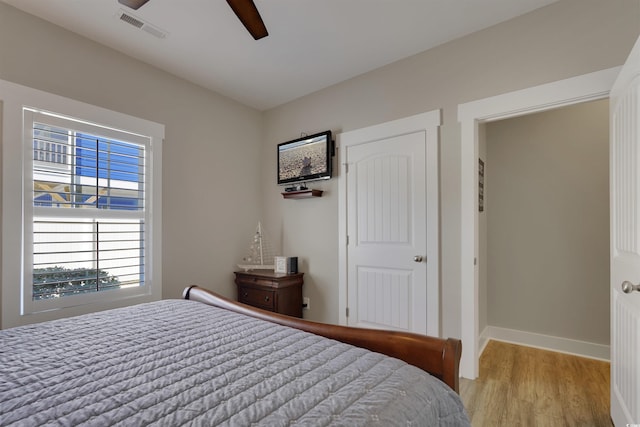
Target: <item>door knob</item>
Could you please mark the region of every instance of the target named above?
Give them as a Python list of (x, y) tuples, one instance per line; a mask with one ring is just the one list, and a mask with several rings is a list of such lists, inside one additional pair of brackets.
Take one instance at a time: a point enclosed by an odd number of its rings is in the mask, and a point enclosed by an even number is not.
[(421, 263), (423, 260), (423, 256), (419, 255), (415, 255), (414, 257), (414, 261), (418, 263)]
[(631, 292), (636, 291), (640, 292), (640, 284), (636, 285), (628, 281), (624, 281), (622, 284), (622, 291), (625, 293), (633, 293)]

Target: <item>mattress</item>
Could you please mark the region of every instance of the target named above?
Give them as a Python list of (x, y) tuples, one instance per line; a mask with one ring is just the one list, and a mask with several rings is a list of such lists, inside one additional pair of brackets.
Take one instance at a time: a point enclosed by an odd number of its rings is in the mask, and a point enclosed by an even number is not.
[(165, 300), (156, 302), (0, 331), (0, 426), (178, 426), (182, 425), (197, 426), (365, 426), (453, 426), (468, 425), (467, 417), (458, 395), (442, 382), (419, 369), (393, 358), (301, 331), (189, 300)]

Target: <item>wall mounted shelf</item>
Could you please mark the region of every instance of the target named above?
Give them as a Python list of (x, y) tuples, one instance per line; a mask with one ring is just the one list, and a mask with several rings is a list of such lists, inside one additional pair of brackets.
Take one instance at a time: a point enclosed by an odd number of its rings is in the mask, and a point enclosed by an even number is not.
[(323, 192), (322, 190), (309, 189), (305, 190), (285, 192), (281, 193), (285, 199), (298, 199), (316, 197), (322, 197)]

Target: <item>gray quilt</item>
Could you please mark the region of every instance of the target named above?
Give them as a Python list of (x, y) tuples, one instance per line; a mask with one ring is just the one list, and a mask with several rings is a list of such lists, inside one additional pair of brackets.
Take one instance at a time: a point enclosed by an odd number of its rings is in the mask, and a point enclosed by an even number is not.
[(234, 426), (365, 426), (452, 426), (469, 425), (458, 395), (441, 382), (416, 368), (396, 359), (311, 334), (187, 300), (165, 300), (157, 302), (0, 331), (0, 426), (103, 426), (112, 425), (135, 426), (223, 425)]

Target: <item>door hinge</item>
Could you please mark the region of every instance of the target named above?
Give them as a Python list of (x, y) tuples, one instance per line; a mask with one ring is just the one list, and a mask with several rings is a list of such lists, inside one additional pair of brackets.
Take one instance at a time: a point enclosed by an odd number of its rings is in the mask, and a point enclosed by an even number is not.
[(346, 238), (346, 244), (349, 245), (349, 235), (347, 235)]
[(349, 309), (347, 306), (346, 311), (346, 317), (349, 317)]
[(343, 163), (343, 164), (345, 168), (345, 173), (348, 173), (349, 171), (349, 163)]

